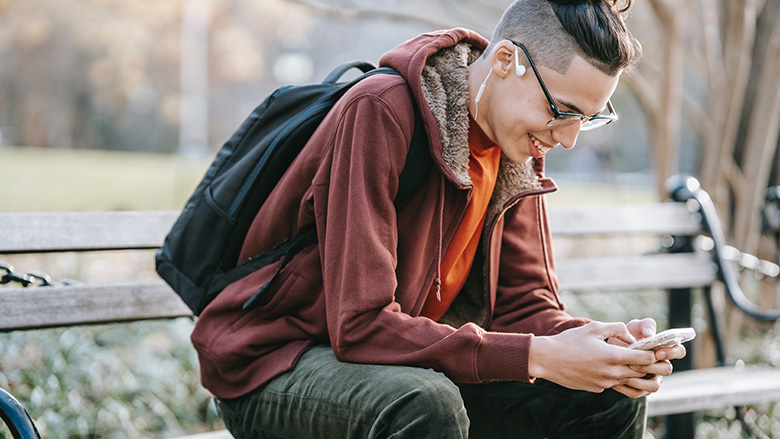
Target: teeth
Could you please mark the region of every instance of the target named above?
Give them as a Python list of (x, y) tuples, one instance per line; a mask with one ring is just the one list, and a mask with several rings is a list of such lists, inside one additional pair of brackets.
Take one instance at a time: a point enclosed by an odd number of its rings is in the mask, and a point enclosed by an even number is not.
[(541, 154), (545, 154), (550, 148), (543, 145), (541, 143), (538, 139), (533, 136), (533, 135), (529, 134), (530, 137), (534, 145)]

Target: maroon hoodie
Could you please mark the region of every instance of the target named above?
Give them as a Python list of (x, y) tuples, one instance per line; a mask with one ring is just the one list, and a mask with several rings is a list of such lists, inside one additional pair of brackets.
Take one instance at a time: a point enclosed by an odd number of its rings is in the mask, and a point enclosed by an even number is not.
[[(260, 210), (244, 242), (241, 261), (261, 253), (314, 224), (320, 242), (303, 250), (283, 269), (264, 293), (270, 301), (245, 311), (241, 306), (278, 270), (276, 262), (228, 286), (202, 313), (191, 336), (201, 363), (202, 384), (215, 395), (226, 399), (244, 395), (293, 367), (298, 357), (311, 345), (331, 345), (339, 361), (417, 366), (439, 370), (458, 383), (497, 380), (529, 381), (528, 356), (532, 336), (551, 334), (586, 323), (565, 313), (557, 293), (557, 280), (553, 267), (544, 193), (556, 190), (553, 182), (543, 176), (543, 159), (521, 165), (504, 158), (488, 212), (480, 246), (468, 282), (439, 323), (419, 315), (426, 296), (438, 278), (442, 252), (450, 242), (465, 211), (473, 187), (468, 172), (468, 66), (487, 46), (485, 38), (463, 28), (422, 35), (406, 42), (384, 55), (379, 64), (392, 66), (403, 75), (376, 75), (357, 84), (336, 104)], [(423, 118), (434, 165), (429, 177), (412, 201), (397, 212), (393, 204), (414, 128), (414, 104)]]

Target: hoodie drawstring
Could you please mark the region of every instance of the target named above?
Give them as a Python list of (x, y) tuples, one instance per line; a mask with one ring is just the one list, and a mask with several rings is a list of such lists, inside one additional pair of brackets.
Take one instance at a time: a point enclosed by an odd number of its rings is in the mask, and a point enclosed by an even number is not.
[(440, 189), (438, 207), (438, 234), (437, 249), (436, 272), (435, 278), (433, 283), (436, 288), (436, 296), (439, 302), (441, 302), (441, 273), (443, 238), (443, 214), (445, 190), (445, 178), (442, 173), (440, 180)]

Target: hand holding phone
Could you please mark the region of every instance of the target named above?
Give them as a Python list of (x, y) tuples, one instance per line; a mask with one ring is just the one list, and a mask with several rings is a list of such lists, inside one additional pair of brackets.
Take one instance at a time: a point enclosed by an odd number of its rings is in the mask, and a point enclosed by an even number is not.
[(629, 349), (650, 350), (655, 351), (659, 349), (669, 347), (689, 341), (695, 338), (696, 334), (694, 328), (679, 328), (675, 329), (669, 329), (656, 334), (653, 336), (642, 339), (633, 344), (628, 346)]

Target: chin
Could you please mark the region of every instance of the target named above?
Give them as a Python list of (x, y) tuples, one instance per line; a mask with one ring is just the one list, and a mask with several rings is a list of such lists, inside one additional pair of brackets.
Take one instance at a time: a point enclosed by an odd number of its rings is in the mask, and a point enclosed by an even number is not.
[(528, 136), (526, 135), (519, 138), (524, 140), (520, 140), (520, 142), (506, 143), (512, 147), (508, 148), (502, 148), (503, 155), (513, 162), (520, 163), (525, 163), (529, 161), (534, 157), (528, 149), (528, 145), (532, 145)]
[(534, 157), (528, 155), (522, 154), (515, 154), (511, 155), (505, 154), (506, 157), (512, 161), (518, 163), (526, 163), (532, 160)]

